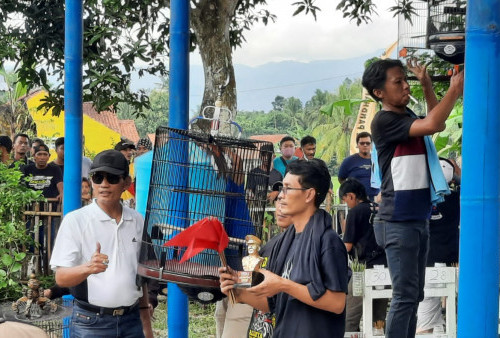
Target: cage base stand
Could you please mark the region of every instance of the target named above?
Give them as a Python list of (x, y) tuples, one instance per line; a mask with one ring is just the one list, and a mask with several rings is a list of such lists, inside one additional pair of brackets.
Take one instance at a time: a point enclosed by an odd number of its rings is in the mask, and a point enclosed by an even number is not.
[[(415, 336), (417, 337), (424, 337), (449, 338), (456, 337), (456, 294), (457, 268), (451, 267), (428, 267), (426, 270), (426, 282), (424, 292), (424, 297), (446, 297), (446, 331), (438, 334), (421, 334)], [(373, 308), (372, 303), (373, 299), (388, 298), (392, 298), (392, 289), (387, 287), (391, 287), (391, 281), (388, 268), (382, 269), (365, 269), (365, 282), (363, 300), (363, 320), (364, 338), (381, 337), (373, 335), (373, 329), (372, 318)]]

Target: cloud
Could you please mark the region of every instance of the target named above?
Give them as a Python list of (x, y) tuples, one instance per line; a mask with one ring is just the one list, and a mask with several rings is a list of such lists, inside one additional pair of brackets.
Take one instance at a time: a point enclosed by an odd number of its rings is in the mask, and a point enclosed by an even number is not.
[(397, 33), (398, 29), (397, 18), (392, 18), (393, 14), (386, 9), (393, 5), (395, 1), (383, 0), (376, 1), (378, 16), (374, 15), (371, 23), (358, 26), (346, 18), (342, 18), (342, 13), (336, 10), (337, 1), (327, 0), (316, 0), (316, 5), (321, 8), (316, 22), (311, 15), (292, 16), (294, 9), (291, 5), (292, 1), (278, 0), (280, 1), (270, 1), (266, 8), (277, 15), (277, 22), (264, 26), (260, 24), (256, 25), (245, 35), (247, 42), (233, 52), (233, 59), (234, 63), (252, 66), (259, 65), (269, 62), (277, 62), (285, 60), (290, 60), (306, 62), (314, 60), (343, 59), (363, 55), (387, 47), (397, 40)]

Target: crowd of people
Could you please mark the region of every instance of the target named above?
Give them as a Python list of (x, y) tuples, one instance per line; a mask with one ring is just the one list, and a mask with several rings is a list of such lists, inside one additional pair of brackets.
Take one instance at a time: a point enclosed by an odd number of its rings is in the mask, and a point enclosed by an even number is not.
[[(220, 290), (226, 295), (232, 292), (238, 304), (231, 304), (225, 299), (217, 303), (217, 337), (344, 337), (345, 331), (359, 331), (363, 299), (352, 295), (351, 271), (348, 261), (356, 260), (371, 268), (376, 265), (388, 266), (392, 283), (392, 300), (374, 300), (373, 305), (373, 322), (385, 321), (385, 337), (414, 337), (417, 332), (430, 332), (444, 326), (440, 299), (424, 298), (425, 268), (436, 263), (455, 264), (458, 259), (458, 243), (460, 170), (455, 161), (438, 158), (429, 136), (444, 129), (446, 119), (463, 90), (463, 73), (453, 73), (448, 91), (441, 101), (437, 100), (426, 68), (410, 60), (408, 68), (422, 84), (428, 111), (426, 117), (417, 117), (408, 107), (410, 91), (404, 66), (400, 61), (387, 59), (374, 62), (364, 71), (362, 83), (369, 93), (381, 106), (371, 125), (371, 133), (359, 133), (356, 138), (358, 153), (348, 157), (341, 163), (338, 176), (340, 184), (339, 197), (350, 209), (340, 230), (334, 229), (332, 215), (321, 207), (332, 192), (331, 176), (325, 162), (315, 158), (316, 140), (310, 135), (300, 140), (301, 157), (296, 156), (296, 140), (288, 135), (278, 143), (281, 156), (261, 161), (262, 165), (249, 172), (246, 178), (246, 194), (276, 205), (276, 222), (282, 231), (260, 248), (263, 263), (255, 270), (264, 277), (259, 284), (246, 288), (238, 287), (238, 273), (230, 266), (220, 267)], [(123, 139), (114, 148), (97, 154), (93, 161), (82, 155), (82, 199), (87, 205), (66, 215), (58, 232), (50, 263), (59, 288), (68, 288), (75, 298), (72, 321), (72, 337), (96, 336), (151, 337), (151, 299), (146, 281), (136, 276), (144, 224), (142, 217), (134, 208), (133, 157), (153, 149), (149, 139), (142, 139), (136, 144)], [(2, 162), (24, 172), (28, 187), (41, 191), (45, 197), (63, 200), (64, 137), (55, 140), (56, 159), (49, 163), (50, 149), (41, 139), (31, 139), (25, 134), (17, 134), (11, 139), (0, 135), (0, 158)], [(261, 244), (258, 238), (253, 240), (253, 251)], [(269, 179), (265, 173), (269, 163), (271, 168)]]

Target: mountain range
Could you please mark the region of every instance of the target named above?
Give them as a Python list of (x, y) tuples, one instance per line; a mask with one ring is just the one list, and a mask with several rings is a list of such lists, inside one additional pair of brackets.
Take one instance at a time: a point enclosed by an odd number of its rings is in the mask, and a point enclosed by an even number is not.
[[(267, 63), (259, 66), (252, 67), (238, 64), (234, 64), (237, 90), (238, 110), (243, 111), (268, 111), (272, 109), (272, 103), (277, 95), (299, 98), (303, 104), (313, 96), (316, 89), (326, 90), (332, 92), (347, 78), (354, 79), (360, 78), (364, 69), (364, 62), (368, 59), (382, 54), (383, 49), (366, 55), (348, 59), (315, 61), (307, 62), (287, 61)], [(202, 99), (204, 84), (203, 69), (201, 65), (190, 65), (190, 98), (189, 102), (191, 111), (197, 111)], [(161, 81), (153, 76), (145, 76), (141, 78), (132, 76), (132, 89), (153, 89), (158, 87)]]

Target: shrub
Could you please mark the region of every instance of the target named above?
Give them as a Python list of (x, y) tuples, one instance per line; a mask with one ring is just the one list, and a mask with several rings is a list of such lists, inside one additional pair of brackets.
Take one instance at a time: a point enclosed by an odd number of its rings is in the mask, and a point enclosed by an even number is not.
[(24, 178), (17, 165), (13, 168), (9, 168), (4, 164), (0, 162), (0, 274), (0, 300), (7, 299), (12, 299), (20, 295), (21, 289), (19, 282), (21, 275), (22, 264), (31, 257), (24, 251), (33, 245), (32, 236), (27, 231), (25, 222), (23, 218), (23, 212), (27, 205), (35, 201), (40, 201), (44, 200), (41, 191), (35, 191), (28, 188), (24, 183)]

